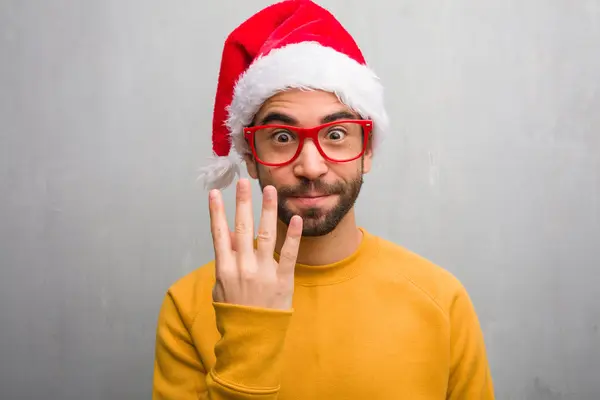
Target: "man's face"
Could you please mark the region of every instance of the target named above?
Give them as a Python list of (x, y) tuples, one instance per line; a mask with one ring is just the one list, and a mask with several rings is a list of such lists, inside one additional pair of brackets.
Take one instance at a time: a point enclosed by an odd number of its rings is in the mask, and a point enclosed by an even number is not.
[[(363, 174), (370, 171), (372, 154), (370, 144), (364, 156), (353, 161), (342, 163), (331, 162), (324, 159), (311, 139), (306, 139), (300, 154), (292, 163), (277, 167), (264, 166), (256, 161), (250, 156), (246, 156), (246, 163), (250, 177), (259, 180), (261, 188), (271, 184), (277, 189), (279, 197), (278, 214), (280, 220), (287, 225), (294, 214), (303, 217), (303, 236), (321, 236), (330, 233), (348, 213), (353, 207), (361, 189)], [(342, 104), (334, 94), (321, 91), (288, 90), (280, 93), (267, 100), (256, 115), (254, 125), (279, 124), (308, 128), (320, 125), (337, 115), (342, 119), (359, 119), (358, 115)]]

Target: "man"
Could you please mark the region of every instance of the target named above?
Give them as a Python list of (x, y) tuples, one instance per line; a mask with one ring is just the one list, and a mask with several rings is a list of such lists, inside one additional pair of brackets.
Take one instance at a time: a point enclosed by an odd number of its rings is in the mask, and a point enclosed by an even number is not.
[[(309, 0), (295, 0), (274, 4), (250, 18), (230, 35), (225, 44), (215, 105), (213, 133), (214, 164), (205, 169), (204, 180), (210, 188), (209, 211), (216, 259), (181, 279), (168, 290), (158, 320), (153, 393), (154, 399), (280, 399), (374, 399), (389, 400), (494, 399), (494, 395), (482, 334), (476, 314), (464, 288), (451, 274), (399, 246), (373, 235), (356, 225), (354, 205), (361, 188), (363, 174), (367, 174), (388, 125), (380, 82), (365, 62), (355, 42), (332, 15)], [(250, 182), (244, 179), (237, 181), (235, 227), (230, 232), (219, 189), (232, 183), (238, 168), (230, 148), (243, 157), (250, 177), (258, 180), (263, 192), (261, 216), (253, 221)]]

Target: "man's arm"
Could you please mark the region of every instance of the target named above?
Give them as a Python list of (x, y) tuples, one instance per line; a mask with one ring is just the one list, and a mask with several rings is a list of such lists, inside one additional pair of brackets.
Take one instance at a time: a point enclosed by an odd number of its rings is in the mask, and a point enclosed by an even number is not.
[(217, 321), (217, 327), (223, 337), (215, 346), (216, 363), (213, 369), (207, 371), (196, 350), (190, 333), (170, 292), (165, 298), (159, 315), (154, 369), (153, 400), (228, 400), (259, 399), (270, 400), (278, 398), (281, 364), (281, 355), (287, 329), (292, 311), (284, 311), (255, 308), (219, 303), (214, 303)]
[[(277, 190), (271, 185), (263, 189), (263, 203), (256, 248), (254, 246), (254, 223), (250, 182), (243, 178), (237, 184), (236, 197), (235, 230), (231, 232), (228, 227), (222, 196), (219, 190), (212, 190), (209, 195), (209, 210), (215, 257), (215, 283), (212, 293), (217, 328), (221, 336), (214, 349), (216, 360), (214, 368), (208, 370), (203, 364), (195, 348), (190, 331), (195, 322), (189, 322), (190, 329), (184, 323), (183, 315), (171, 293), (165, 298), (158, 320), (153, 399), (183, 400), (203, 398), (212, 400), (247, 399), (276, 399), (279, 391), (282, 350), (291, 316), (294, 281), (294, 270), (302, 232), (303, 220), (296, 215), (290, 220), (278, 263), (273, 257), (277, 235)], [(208, 330), (215, 327), (197, 327)]]
[(473, 305), (465, 289), (461, 286), (454, 300), (450, 310), (451, 332), (451, 368), (447, 399), (454, 400), (474, 399), (481, 400), (491, 400), (495, 399), (493, 384), (487, 358), (483, 334)]

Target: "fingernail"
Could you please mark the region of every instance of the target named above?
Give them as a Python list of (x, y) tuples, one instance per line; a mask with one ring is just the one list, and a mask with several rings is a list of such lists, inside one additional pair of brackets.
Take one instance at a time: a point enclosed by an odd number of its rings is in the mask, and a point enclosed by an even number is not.
[(214, 200), (216, 199), (218, 195), (218, 190), (216, 189), (214, 189), (209, 192), (209, 198), (210, 200)]
[(302, 223), (302, 217), (298, 215), (294, 215), (291, 220), (291, 225), (292, 223), (294, 227), (300, 227)]
[(271, 191), (268, 187), (265, 187), (264, 191), (263, 189), (263, 194), (266, 200), (271, 200), (273, 198), (273, 194), (272, 189)]

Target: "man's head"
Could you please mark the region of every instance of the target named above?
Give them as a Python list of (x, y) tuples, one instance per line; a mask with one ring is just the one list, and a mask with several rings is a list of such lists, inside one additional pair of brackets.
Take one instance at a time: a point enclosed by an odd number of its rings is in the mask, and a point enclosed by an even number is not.
[[(310, 91), (294, 89), (278, 93), (266, 101), (255, 116), (253, 125), (258, 129), (248, 130), (252, 151), (244, 155), (248, 172), (251, 177), (258, 180), (262, 188), (272, 184), (279, 192), (279, 218), (287, 225), (294, 214), (303, 217), (304, 236), (318, 236), (330, 233), (353, 207), (361, 188), (364, 173), (370, 172), (372, 151), (368, 137), (370, 122), (361, 121), (360, 116), (345, 105), (332, 93), (318, 90)], [(301, 128), (320, 127), (313, 138), (302, 138)], [(268, 165), (276, 162), (281, 165)]]
[[(229, 35), (224, 46), (213, 118), (213, 161), (200, 172), (206, 188), (224, 188), (230, 185), (239, 171), (240, 158), (245, 159), (249, 174), (259, 180), (261, 187), (271, 183), (278, 189), (280, 196), (280, 217), (286, 223), (294, 212), (304, 217), (305, 235), (321, 235), (331, 231), (352, 208), (360, 190), (363, 174), (370, 170), (372, 157), (387, 129), (388, 119), (384, 104), (383, 87), (378, 78), (368, 65), (360, 49), (352, 37), (331, 13), (310, 0), (286, 0), (267, 7), (246, 20)], [(279, 130), (258, 130), (261, 125), (286, 125), (283, 133)]]

